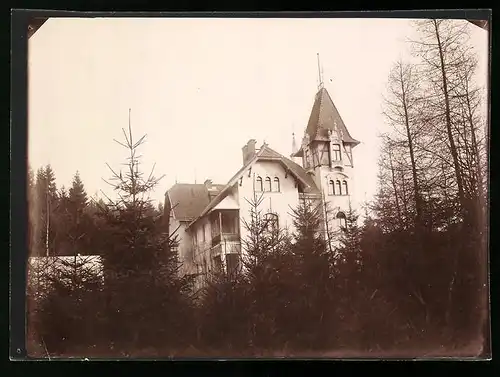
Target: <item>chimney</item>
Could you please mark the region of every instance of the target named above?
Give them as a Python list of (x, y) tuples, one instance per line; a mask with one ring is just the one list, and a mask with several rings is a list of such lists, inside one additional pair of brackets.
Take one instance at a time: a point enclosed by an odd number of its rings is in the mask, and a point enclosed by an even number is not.
[(247, 142), (247, 144), (242, 148), (243, 156), (243, 164), (245, 164), (255, 156), (256, 150), (255, 151), (256, 140), (252, 139)]
[(218, 191), (217, 192), (217, 187), (214, 186), (212, 180), (210, 179), (206, 179), (208, 180), (205, 180), (204, 184), (207, 189), (209, 196), (210, 200), (211, 200), (217, 195)]

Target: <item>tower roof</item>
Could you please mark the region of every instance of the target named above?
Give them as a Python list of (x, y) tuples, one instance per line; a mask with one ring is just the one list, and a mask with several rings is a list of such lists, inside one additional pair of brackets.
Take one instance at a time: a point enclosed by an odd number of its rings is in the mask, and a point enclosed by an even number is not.
[(350, 143), (355, 145), (359, 144), (359, 141), (351, 137), (341, 117), (328, 92), (324, 87), (321, 87), (316, 95), (306, 130), (306, 132), (309, 136), (311, 141), (314, 140), (328, 140), (328, 130), (335, 132), (337, 127), (342, 136), (342, 140), (346, 143)]

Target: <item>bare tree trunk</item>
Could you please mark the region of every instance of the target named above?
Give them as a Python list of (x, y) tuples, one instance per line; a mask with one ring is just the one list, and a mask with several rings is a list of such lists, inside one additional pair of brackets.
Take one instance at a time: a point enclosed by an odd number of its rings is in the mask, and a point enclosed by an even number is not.
[(400, 62), (400, 78), (402, 98), (402, 104), (404, 112), (404, 116), (405, 126), (409, 150), (411, 164), (413, 184), (414, 186), (414, 195), (416, 214), (416, 223), (419, 228), (422, 224), (422, 208), (421, 197), (418, 183), (416, 163), (414, 149), (414, 143), (412, 134), (411, 134), (407, 101), (405, 83), (405, 79), (403, 76), (403, 68)]
[(449, 93), (448, 84), (448, 80), (445, 63), (445, 58), (441, 41), (441, 37), (438, 22), (435, 18), (433, 21), (439, 54), (440, 69), (441, 73), (442, 88), (444, 97), (446, 126), (447, 135), (455, 173), (457, 182), (459, 199), (461, 206), (462, 214), (465, 215), (468, 208), (465, 197), (463, 186), (463, 180), (459, 162), (458, 154), (452, 130), (451, 111)]
[(398, 193), (396, 180), (394, 168), (392, 158), (392, 153), (389, 149), (388, 154), (389, 152), (389, 159), (391, 175), (391, 179), (394, 193), (397, 212), (398, 220), (399, 223), (402, 224), (402, 218), (401, 209), (398, 197)]

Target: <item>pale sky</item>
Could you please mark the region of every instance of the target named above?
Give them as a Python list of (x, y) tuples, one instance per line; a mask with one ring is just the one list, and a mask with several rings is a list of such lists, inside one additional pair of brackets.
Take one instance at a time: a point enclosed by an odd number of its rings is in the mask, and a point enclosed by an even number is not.
[[(175, 183), (202, 183), (207, 178), (224, 185), (242, 165), (241, 147), (252, 137), (261, 145), (265, 140), (270, 147), (287, 156), (291, 153), (293, 131), (299, 144), (305, 129), (318, 85), (317, 52), (321, 60), (325, 85), (352, 136), (362, 142), (354, 150), (355, 168), (355, 200), (370, 199), (376, 190), (378, 147), (377, 133), (383, 127), (382, 98), (392, 64), (410, 50), (404, 40), (414, 33), (409, 20), (385, 19), (261, 19), (111, 18), (60, 18), (48, 20), (29, 41), (29, 162), (34, 170), (50, 162), (55, 171), (58, 187), (70, 185), (74, 173), (78, 170), (90, 196), (102, 189), (109, 193), (109, 188), (101, 179), (111, 177), (106, 162), (118, 170), (128, 152), (114, 142), (114, 138), (122, 140), (122, 128), (128, 127), (128, 109), (131, 108), (133, 130), (136, 136), (148, 135), (142, 150), (144, 170), (148, 171), (156, 161), (156, 175), (166, 175), (153, 194), (154, 199), (163, 201), (165, 191)], [(482, 70), (486, 73), (487, 55), (487, 32), (472, 25), (473, 42), (478, 52)]]

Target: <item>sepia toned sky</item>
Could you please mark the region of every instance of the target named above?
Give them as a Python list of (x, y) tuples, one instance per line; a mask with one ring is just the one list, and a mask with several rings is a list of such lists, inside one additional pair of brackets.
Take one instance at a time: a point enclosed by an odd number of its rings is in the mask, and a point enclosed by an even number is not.
[[(376, 190), (378, 147), (377, 134), (383, 126), (382, 99), (391, 65), (400, 57), (404, 58), (409, 50), (405, 40), (415, 34), (409, 20), (381, 19), (231, 19), (143, 18), (93, 19), (63, 18), (48, 20), (29, 41), (29, 163), (34, 170), (50, 162), (55, 171), (58, 187), (69, 186), (73, 175), (78, 170), (89, 194), (93, 195), (100, 190), (112, 193), (102, 179), (111, 177), (106, 163), (119, 170), (128, 152), (112, 139), (122, 140), (122, 128), (127, 128), (129, 108), (134, 132), (137, 137), (147, 134), (147, 140), (142, 149), (144, 170), (148, 171), (156, 162), (155, 175), (166, 175), (153, 194), (154, 199), (163, 201), (165, 191), (175, 183), (202, 183), (208, 177), (216, 183), (225, 184), (242, 165), (241, 147), (252, 137), (261, 145), (265, 140), (270, 147), (287, 156), (291, 153), (292, 131), (300, 144), (312, 106), (318, 83), (317, 52), (320, 56), (325, 84), (352, 136), (362, 142), (353, 150), (356, 170), (355, 201), (370, 199)], [(472, 25), (472, 40), (479, 57), (486, 86), (487, 32)]]

